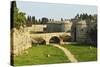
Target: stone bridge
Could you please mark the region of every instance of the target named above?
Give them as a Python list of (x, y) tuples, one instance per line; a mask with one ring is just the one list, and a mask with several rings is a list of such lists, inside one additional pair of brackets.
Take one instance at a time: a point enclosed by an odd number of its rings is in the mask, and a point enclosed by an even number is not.
[(50, 41), (52, 41), (54, 39), (58, 40), (59, 45), (60, 44), (63, 44), (63, 41), (61, 37), (60, 36), (64, 34), (65, 35), (71, 36), (71, 34), (69, 33), (62, 32), (58, 32), (56, 33), (34, 33), (30, 35), (32, 38), (40, 37), (44, 39), (47, 45), (48, 43), (49, 45)]

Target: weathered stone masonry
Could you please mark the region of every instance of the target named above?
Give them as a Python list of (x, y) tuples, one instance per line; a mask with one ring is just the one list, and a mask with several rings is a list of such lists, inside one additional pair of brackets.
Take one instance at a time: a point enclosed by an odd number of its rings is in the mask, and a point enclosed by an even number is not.
[(14, 29), (12, 35), (13, 33), (13, 38), (12, 36), (13, 40), (12, 42), (13, 48), (11, 51), (12, 51), (14, 55), (22, 54), (22, 52), (30, 47), (31, 47), (31, 41), (29, 33), (27, 30), (28, 29), (22, 29), (20, 30)]

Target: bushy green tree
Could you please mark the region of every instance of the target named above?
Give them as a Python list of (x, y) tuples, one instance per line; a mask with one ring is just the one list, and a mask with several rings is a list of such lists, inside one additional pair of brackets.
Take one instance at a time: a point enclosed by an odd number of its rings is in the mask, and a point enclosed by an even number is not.
[(32, 16), (32, 24), (35, 24), (35, 16)]
[(63, 21), (63, 18), (61, 18), (61, 21)]
[(41, 20), (39, 18), (38, 22), (41, 23)]
[(17, 27), (25, 25), (26, 20), (25, 13), (21, 12), (18, 12), (18, 13), (15, 19), (16, 19), (15, 25), (16, 26), (14, 27), (19, 26)]
[(25, 13), (21, 12), (20, 13), (18, 7), (17, 9), (16, 1), (12, 1), (11, 4), (11, 28), (15, 28), (14, 27), (18, 29), (21, 27), (19, 26), (24, 26), (26, 22), (26, 20)]
[(45, 24), (49, 21), (48, 18), (44, 17), (43, 16), (41, 24)]

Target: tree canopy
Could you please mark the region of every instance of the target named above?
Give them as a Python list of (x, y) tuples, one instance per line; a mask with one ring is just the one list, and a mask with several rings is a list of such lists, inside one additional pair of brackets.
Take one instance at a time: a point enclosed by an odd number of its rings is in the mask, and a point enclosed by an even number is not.
[(45, 24), (49, 21), (48, 18), (44, 17), (43, 16), (41, 23), (41, 24)]
[(26, 20), (25, 13), (21, 12), (20, 13), (18, 7), (17, 9), (16, 1), (12, 1), (11, 4), (11, 28), (15, 28), (14, 27), (18, 29), (19, 28), (21, 27), (19, 26), (24, 26), (26, 22)]

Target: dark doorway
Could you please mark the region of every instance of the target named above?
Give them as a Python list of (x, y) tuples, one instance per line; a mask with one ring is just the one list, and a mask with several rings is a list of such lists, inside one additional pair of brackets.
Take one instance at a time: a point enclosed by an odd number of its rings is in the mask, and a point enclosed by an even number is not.
[(60, 43), (60, 39), (57, 37), (56, 36), (52, 37), (49, 41), (49, 43), (53, 43), (58, 44)]

